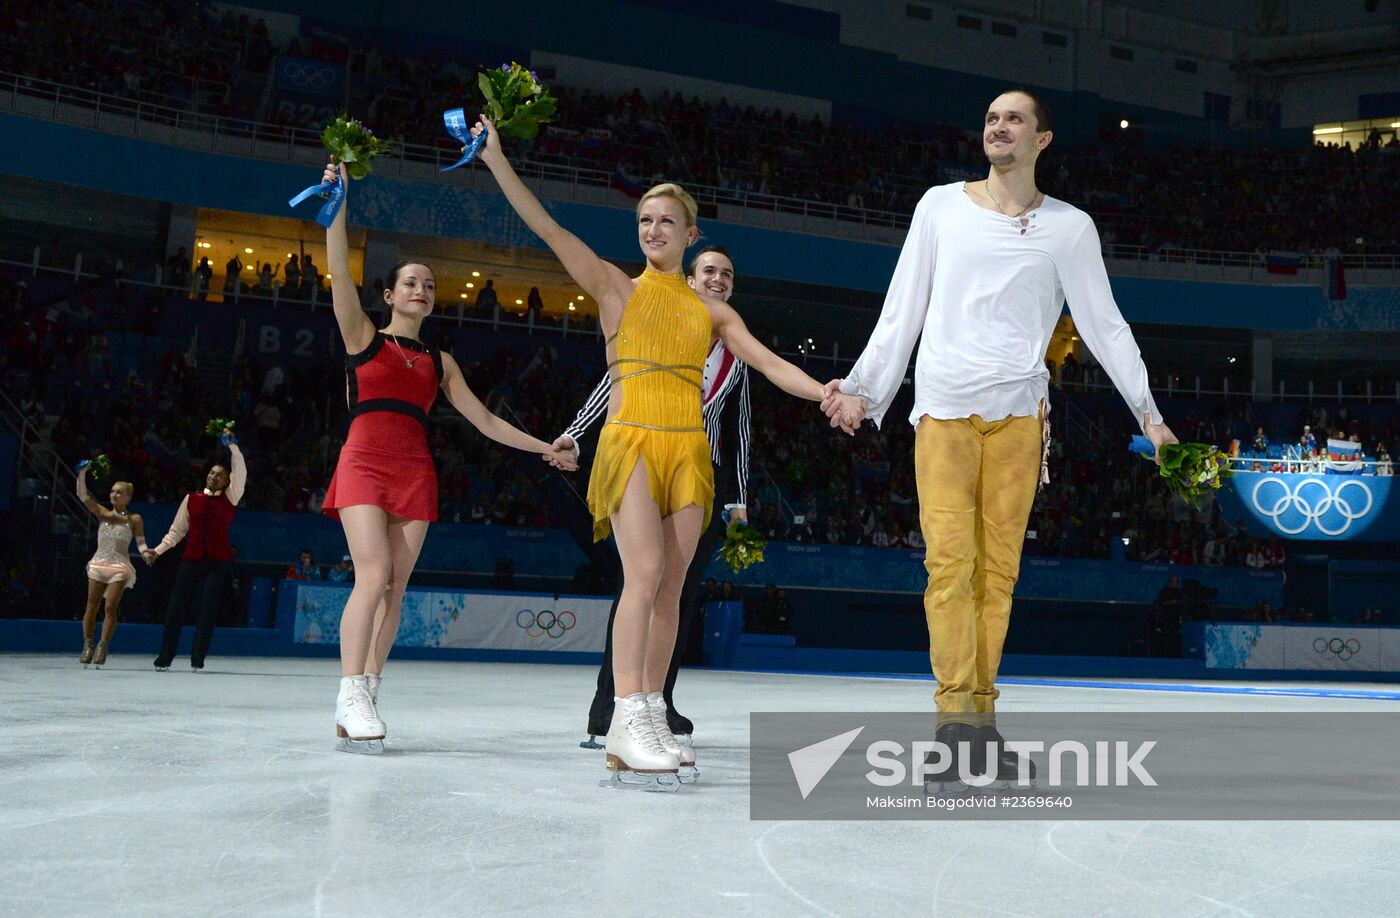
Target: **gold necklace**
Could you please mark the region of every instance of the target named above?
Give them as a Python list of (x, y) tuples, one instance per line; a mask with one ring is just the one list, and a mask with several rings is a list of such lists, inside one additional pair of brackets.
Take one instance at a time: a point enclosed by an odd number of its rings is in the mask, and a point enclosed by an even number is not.
[(386, 335), (394, 345), (404, 363), (407, 368), (412, 369), (415, 363), (425, 355), (420, 353), (416, 358), (409, 359), (397, 341), (397, 336), (386, 333)]

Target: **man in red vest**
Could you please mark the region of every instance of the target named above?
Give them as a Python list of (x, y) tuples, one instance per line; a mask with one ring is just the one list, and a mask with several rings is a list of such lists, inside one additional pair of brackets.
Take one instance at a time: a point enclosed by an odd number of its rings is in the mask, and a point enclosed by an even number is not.
[(233, 551), (229, 539), (229, 530), (246, 485), (247, 473), (245, 461), (232, 432), (226, 429), (219, 440), (231, 450), (231, 469), (217, 464), (209, 468), (204, 489), (187, 495), (181, 503), (170, 529), (158, 546), (142, 553), (148, 564), (188, 537), (169, 600), (161, 650), (153, 665), (160, 671), (168, 670), (176, 654), (179, 637), (188, 609), (196, 598), (196, 631), (191, 656), (191, 668), (196, 672), (202, 670), (220, 607), (229, 589), (233, 568)]

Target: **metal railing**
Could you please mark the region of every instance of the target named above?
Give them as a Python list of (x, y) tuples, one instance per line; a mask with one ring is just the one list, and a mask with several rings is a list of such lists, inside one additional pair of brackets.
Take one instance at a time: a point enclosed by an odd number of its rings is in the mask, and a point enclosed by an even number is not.
[[(323, 163), (324, 155), (318, 131), (245, 119), (206, 114), (97, 92), (12, 73), (0, 72), (0, 110), (186, 148), (313, 166)], [(731, 208), (720, 216), (750, 225), (897, 244), (910, 219), (910, 214), (706, 185), (692, 185), (688, 188), (700, 204)], [(445, 137), (439, 145), (399, 143), (375, 165), (379, 173), (424, 182), (476, 186), (484, 182), (480, 170), (438, 171), (459, 159), (459, 148)], [(518, 173), (529, 178), (557, 183), (568, 197), (606, 206), (631, 208), (631, 200), (599, 192), (613, 189), (619, 178), (614, 172), (549, 161), (547, 156), (520, 156), (514, 164)], [(1180, 276), (1179, 265), (1199, 269), (1250, 268), (1267, 275), (1267, 257), (1261, 253), (1184, 249), (1157, 249), (1111, 244), (1105, 246), (1105, 258), (1156, 266), (1153, 271), (1172, 265), (1170, 276)], [(1400, 271), (1400, 252), (1343, 252), (1348, 271)], [(1090, 211), (1102, 227), (1109, 228), (1127, 216)], [(1319, 256), (1308, 254), (1304, 267), (1314, 267)]]

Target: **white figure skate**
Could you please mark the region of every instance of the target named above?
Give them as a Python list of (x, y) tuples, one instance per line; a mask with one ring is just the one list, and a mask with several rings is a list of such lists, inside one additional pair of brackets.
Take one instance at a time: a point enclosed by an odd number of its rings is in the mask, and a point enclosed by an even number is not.
[(668, 707), (661, 692), (654, 692), (646, 696), (647, 709), (657, 738), (663, 748), (677, 757), (678, 762), (677, 779), (682, 784), (694, 783), (698, 776), (695, 753), (692, 747), (682, 743), (670, 731), (668, 723)]
[(678, 757), (663, 747), (655, 732), (645, 696), (641, 692), (616, 700), (614, 713), (606, 743), (606, 766), (613, 776), (601, 782), (599, 786), (673, 792), (680, 786), (677, 774), (679, 763)]
[(342, 676), (336, 709), (337, 751), (374, 755), (383, 751), (382, 741), (386, 733), (384, 723), (379, 720), (369, 694), (365, 676)]

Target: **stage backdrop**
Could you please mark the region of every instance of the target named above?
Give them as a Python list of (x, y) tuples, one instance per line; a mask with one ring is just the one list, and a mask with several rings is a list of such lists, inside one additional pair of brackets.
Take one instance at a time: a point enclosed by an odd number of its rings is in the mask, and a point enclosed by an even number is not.
[[(400, 629), (395, 643), (399, 646), (534, 651), (603, 652), (611, 598), (556, 596), (543, 594), (468, 592), (457, 590), (423, 590), (410, 588), (405, 594)], [(298, 583), (294, 639), (299, 643), (338, 644), (341, 613), (350, 592), (350, 586), (303, 583)]]
[(1391, 477), (1363, 475), (1292, 474), (1244, 472), (1229, 479), (1218, 495), (1225, 519), (1243, 519), (1252, 534), (1302, 540), (1400, 541), (1400, 499), (1392, 498)]

